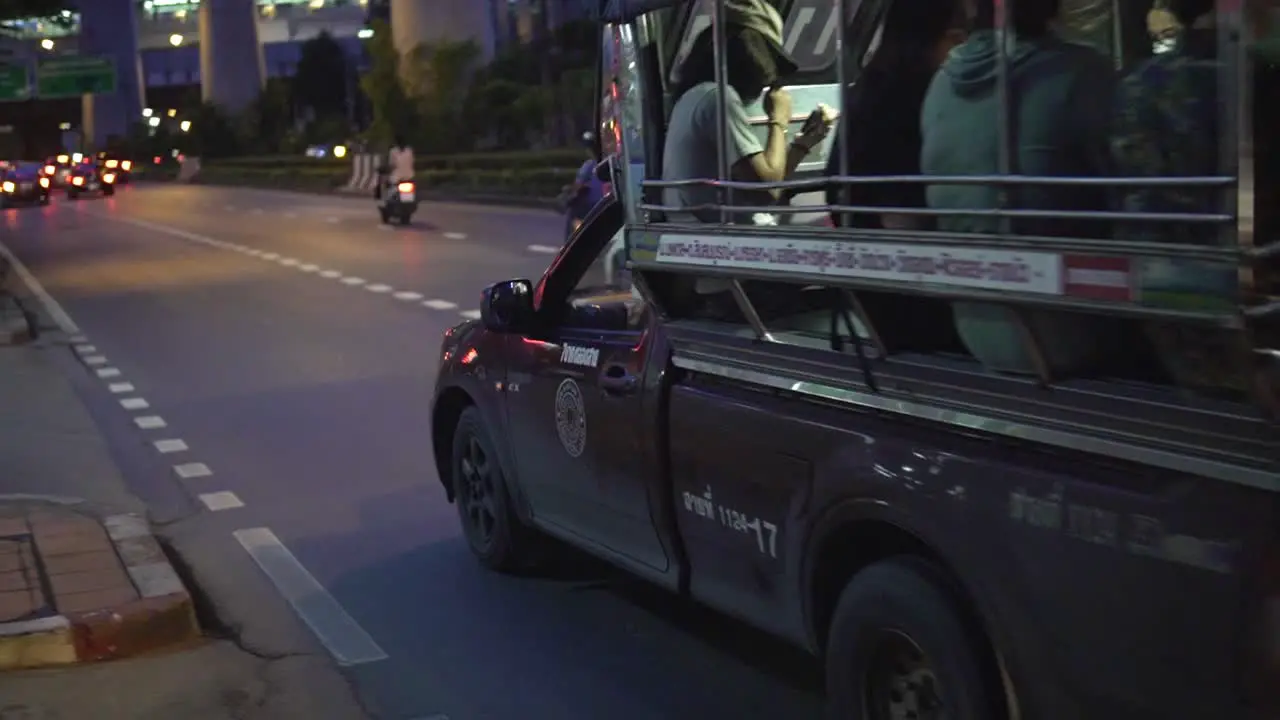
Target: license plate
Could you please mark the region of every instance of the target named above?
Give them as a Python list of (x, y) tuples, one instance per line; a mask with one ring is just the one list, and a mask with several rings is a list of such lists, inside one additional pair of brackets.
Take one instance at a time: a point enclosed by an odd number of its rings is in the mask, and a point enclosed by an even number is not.
[(27, 192), (33, 189), (33, 183), (25, 182), (20, 184), (20, 191)]
[(400, 193), (399, 197), (400, 197), (401, 202), (410, 203), (415, 201), (415, 193), (411, 192), (405, 193)]
[(98, 189), (98, 183), (96, 182), (91, 182), (89, 185), (89, 189)]

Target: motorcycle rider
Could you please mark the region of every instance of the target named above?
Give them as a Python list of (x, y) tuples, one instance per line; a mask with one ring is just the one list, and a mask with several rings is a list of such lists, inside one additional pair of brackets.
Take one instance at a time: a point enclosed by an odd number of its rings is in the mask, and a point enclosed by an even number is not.
[(582, 135), (581, 140), (586, 149), (587, 157), (577, 174), (573, 183), (565, 188), (562, 193), (566, 212), (565, 242), (580, 227), (587, 216), (604, 195), (603, 183), (596, 174), (595, 139), (594, 133), (588, 131)]
[(413, 180), (415, 159), (413, 149), (405, 140), (403, 134), (397, 132), (393, 138), (393, 144), (387, 155), (387, 163), (383, 168), (382, 178), (376, 190), (375, 197), (380, 200), (385, 189), (389, 188), (399, 183)]

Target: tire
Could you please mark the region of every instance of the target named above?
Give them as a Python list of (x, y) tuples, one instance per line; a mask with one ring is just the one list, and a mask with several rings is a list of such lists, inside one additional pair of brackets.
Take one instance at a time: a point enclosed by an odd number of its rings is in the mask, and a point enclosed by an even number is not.
[(379, 210), (382, 224), (390, 224), (391, 219), (391, 215), (388, 209), (384, 207), (380, 207)]
[[(497, 572), (512, 573), (528, 568), (532, 561), (533, 546), (527, 542), (531, 533), (516, 516), (492, 441), (478, 409), (473, 406), (463, 411), (454, 432), (452, 447), (451, 469), (454, 500), (468, 545), (482, 565)], [(463, 471), (466, 463), (475, 464), (474, 452), (478, 448), (487, 460), (488, 479), (481, 490), (474, 490), (475, 476)], [(483, 531), (481, 515), (488, 515), (491, 521), (488, 532)], [(479, 500), (477, 493), (488, 493), (481, 508), (473, 509)]]
[(399, 219), (401, 226), (408, 226), (411, 224), (412, 214), (414, 214), (410, 211), (405, 211), (400, 214)]
[(104, 197), (110, 197), (115, 194), (115, 190), (114, 186), (110, 185), (104, 185), (102, 193)]
[(78, 192), (67, 190), (67, 199), (73, 201), (78, 200), (79, 196)]
[[(831, 624), (826, 658), (827, 716), (830, 720), (888, 720), (895, 716), (882, 705), (891, 694), (916, 705), (918, 718), (934, 717), (926, 709), (932, 697), (940, 700), (948, 720), (997, 720), (1004, 708), (992, 694), (992, 685), (984, 671), (986, 659), (982, 641), (966, 621), (941, 572), (923, 560), (903, 557), (878, 562), (855, 575), (841, 592)], [(915, 672), (896, 675), (912, 691), (903, 692), (887, 671), (889, 665), (910, 667)], [(925, 662), (913, 665), (912, 660), (888, 661), (884, 660), (896, 647), (906, 651), (898, 657), (919, 653)]]

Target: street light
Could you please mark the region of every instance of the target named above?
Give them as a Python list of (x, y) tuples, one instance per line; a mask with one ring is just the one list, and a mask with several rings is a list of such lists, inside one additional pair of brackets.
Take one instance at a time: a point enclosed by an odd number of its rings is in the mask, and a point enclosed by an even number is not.
[(48, 51), (52, 51), (54, 49), (55, 45), (53, 40), (46, 38), (41, 41), (41, 46), (44, 50)]
[(358, 31), (357, 36), (360, 39), (368, 39), (374, 37), (374, 30), (371, 28), (363, 28)]
[(185, 120), (180, 123), (180, 128), (182, 132), (189, 132), (191, 125), (191, 121)]
[(63, 131), (67, 131), (71, 129), (71, 124), (68, 122), (64, 122), (59, 124), (59, 129)]
[(184, 37), (180, 34), (175, 33), (169, 37), (169, 41), (172, 46), (177, 47), (181, 45), (184, 41)]
[(175, 109), (169, 109), (167, 113), (168, 117), (173, 118), (175, 118), (177, 114), (177, 110)]
[(149, 118), (153, 116), (154, 112), (155, 111), (151, 108), (148, 107), (143, 109), (142, 113), (143, 117)]
[(149, 120), (149, 125), (154, 128), (160, 126), (160, 118), (155, 116), (151, 116)]
[(347, 148), (342, 145), (338, 145), (333, 148), (333, 156), (336, 158), (342, 158), (346, 156), (347, 152)]

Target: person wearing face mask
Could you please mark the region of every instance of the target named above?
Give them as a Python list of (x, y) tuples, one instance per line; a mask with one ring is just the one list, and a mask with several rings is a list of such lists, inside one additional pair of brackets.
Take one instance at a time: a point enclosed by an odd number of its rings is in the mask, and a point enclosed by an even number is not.
[[(790, 94), (774, 85), (797, 70), (797, 65), (785, 49), (782, 41), (783, 21), (776, 9), (764, 0), (725, 0), (726, 40), (725, 120), (731, 180), (772, 183), (786, 179), (829, 131), (832, 121), (825, 116), (812, 119), (793, 140), (789, 140), (793, 110)], [(718, 93), (712, 28), (702, 31), (679, 70), (675, 91), (676, 97), (664, 145), (663, 180), (715, 179), (718, 175)], [(690, 215), (702, 222), (720, 222), (720, 212), (708, 208), (722, 201), (716, 188), (708, 186), (687, 186), (663, 189), (664, 205), (690, 208)], [(769, 120), (766, 141), (762, 144), (750, 122), (745, 107), (762, 96)], [(734, 205), (770, 205), (776, 201), (777, 192), (734, 192)], [(733, 222), (750, 223), (753, 218), (737, 216)]]

